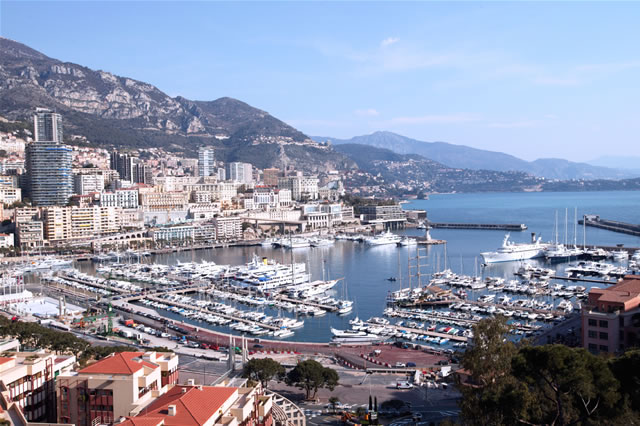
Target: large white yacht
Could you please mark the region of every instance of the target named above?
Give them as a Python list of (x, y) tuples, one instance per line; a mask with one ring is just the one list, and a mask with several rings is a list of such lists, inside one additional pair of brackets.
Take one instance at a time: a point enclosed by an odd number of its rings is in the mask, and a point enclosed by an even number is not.
[(372, 245), (377, 245), (396, 244), (401, 241), (401, 237), (392, 233), (389, 231), (367, 238), (363, 241), (367, 244)]
[(278, 263), (274, 261), (270, 261), (265, 258), (260, 259), (255, 254), (251, 261), (246, 265), (235, 268), (231, 281), (232, 284), (244, 287), (250, 287), (260, 291), (271, 290), (281, 287), (305, 283), (309, 281), (310, 276), (306, 271), (306, 265), (303, 263), (297, 263), (286, 265)]
[(345, 330), (341, 330), (330, 328), (333, 335), (333, 341), (343, 343), (366, 343), (377, 342), (385, 340), (385, 336), (380, 336), (362, 331)]
[(542, 257), (544, 257), (545, 253), (544, 251), (550, 244), (542, 243), (540, 237), (536, 239), (533, 235), (531, 243), (515, 243), (509, 240), (511, 234), (506, 234), (504, 238), (502, 246), (494, 252), (485, 252), (481, 254), (485, 263), (494, 263), (512, 261), (518, 261)]

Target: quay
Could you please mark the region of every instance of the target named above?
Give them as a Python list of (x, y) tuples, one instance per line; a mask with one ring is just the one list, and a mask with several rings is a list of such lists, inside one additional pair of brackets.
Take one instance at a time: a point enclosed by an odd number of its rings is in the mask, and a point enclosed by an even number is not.
[[(408, 327), (400, 326), (390, 324), (385, 326), (392, 328), (398, 331), (403, 331), (409, 333), (413, 333), (422, 335), (426, 335), (430, 337), (435, 337), (444, 338), (455, 341), (462, 342), (467, 342), (469, 338), (462, 336), (454, 335), (421, 329), (412, 328)], [(368, 322), (368, 324), (374, 326), (378, 324), (372, 322)]]
[(524, 224), (490, 224), (468, 223), (449, 223), (431, 222), (427, 222), (427, 225), (434, 229), (454, 229), (469, 230), (473, 229), (480, 230), (496, 230), (519, 231), (523, 231), (529, 228)]
[(60, 277), (66, 280), (76, 282), (88, 286), (118, 293), (122, 294), (130, 292), (129, 290), (121, 289), (114, 287), (112, 287), (94, 282), (87, 281), (83, 280), (70, 276), (66, 274), (59, 274)]
[[(276, 300), (288, 302), (297, 305), (306, 305), (322, 309), (326, 311), (333, 312), (337, 311), (339, 309), (335, 306), (331, 305), (326, 305), (308, 301), (307, 300), (293, 299), (281, 294), (274, 294), (273, 297)], [(256, 294), (248, 290), (237, 288), (232, 288), (226, 287), (224, 291), (241, 295), (250, 296)]]
[(605, 219), (603, 219), (596, 215), (585, 215), (584, 218), (579, 220), (577, 224), (603, 229), (614, 232), (623, 233), (636, 236), (640, 236), (640, 225)]
[[(213, 312), (196, 306), (173, 301), (169, 304), (179, 307), (190, 310), (194, 310), (205, 313), (210, 314), (214, 314), (217, 316), (234, 321), (238, 322), (242, 322), (253, 326), (257, 326), (273, 331), (279, 330), (279, 327), (274, 326), (238, 317), (233, 316), (218, 312)], [(146, 296), (147, 299), (155, 301), (160, 303), (167, 304), (167, 300), (154, 296)]]
[(462, 302), (483, 307), (488, 307), (492, 306), (498, 308), (507, 308), (519, 311), (522, 311), (539, 314), (546, 314), (551, 313), (551, 314), (563, 316), (567, 314), (564, 311), (539, 309), (527, 307), (519, 306), (511, 306), (492, 303), (488, 303), (471, 300), (465, 300)]
[(568, 281), (585, 282), (603, 284), (613, 285), (618, 283), (618, 281), (613, 281), (594, 278), (577, 277), (569, 276), (563, 276), (553, 275), (549, 278), (554, 279)]

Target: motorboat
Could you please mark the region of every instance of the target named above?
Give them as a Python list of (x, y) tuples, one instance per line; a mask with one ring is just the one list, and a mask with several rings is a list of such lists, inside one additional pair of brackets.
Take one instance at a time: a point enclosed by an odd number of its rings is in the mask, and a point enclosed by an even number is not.
[(502, 246), (493, 252), (486, 252), (480, 253), (485, 264), (514, 261), (519, 261), (543, 257), (545, 254), (544, 250), (550, 245), (541, 242), (541, 238), (533, 239), (531, 243), (517, 243), (510, 241), (510, 235), (509, 233), (504, 236)]

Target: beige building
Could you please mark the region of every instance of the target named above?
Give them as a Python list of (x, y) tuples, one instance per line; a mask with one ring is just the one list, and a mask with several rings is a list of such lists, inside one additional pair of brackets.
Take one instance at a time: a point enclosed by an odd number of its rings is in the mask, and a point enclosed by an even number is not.
[(42, 209), (42, 219), (44, 226), (44, 238), (53, 244), (73, 240), (84, 239), (116, 233), (121, 229), (122, 219), (121, 217), (122, 209), (114, 207), (103, 207), (95, 206), (83, 207), (74, 206), (70, 207), (47, 207)]
[(227, 240), (237, 240), (242, 239), (243, 235), (242, 230), (242, 219), (239, 217), (217, 217), (212, 221), (215, 226), (216, 234), (216, 240), (220, 241)]
[(109, 424), (124, 416), (137, 416), (151, 401), (166, 393), (178, 380), (178, 356), (173, 353), (141, 352), (123, 352), (113, 354), (79, 371), (58, 376), (56, 383), (58, 399), (57, 403), (59, 423), (72, 423), (77, 426), (87, 426), (95, 424)]
[(139, 202), (141, 207), (146, 211), (175, 210), (186, 210), (188, 202), (188, 192), (174, 191), (172, 192), (141, 192), (139, 195)]
[[(0, 392), (3, 406), (8, 410), (11, 404), (16, 404), (28, 422), (56, 422), (56, 404), (55, 381), (57, 376), (69, 373), (75, 362), (75, 357), (71, 355), (60, 355), (44, 352), (4, 352), (0, 360)], [(14, 345), (10, 350), (15, 349)]]
[(16, 239), (16, 243), (21, 249), (25, 249), (42, 246), (44, 243), (44, 229), (42, 221), (40, 219), (40, 214), (37, 208), (30, 207), (28, 208), (18, 208), (14, 210), (14, 222), (16, 227), (16, 231), (15, 235)]

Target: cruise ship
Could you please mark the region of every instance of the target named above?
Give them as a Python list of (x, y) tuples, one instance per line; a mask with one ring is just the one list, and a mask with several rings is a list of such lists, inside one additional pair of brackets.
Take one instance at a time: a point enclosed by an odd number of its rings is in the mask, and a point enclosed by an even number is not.
[(365, 239), (364, 242), (369, 245), (380, 245), (393, 244), (395, 245), (401, 241), (401, 237), (394, 234), (389, 231)]
[(298, 263), (286, 265), (271, 261), (266, 258), (259, 259), (255, 254), (251, 261), (246, 265), (235, 268), (229, 281), (234, 285), (251, 288), (261, 291), (273, 290), (281, 287), (295, 285), (309, 282), (311, 276), (306, 271), (306, 265), (303, 263)]
[(509, 240), (511, 234), (506, 234), (501, 247), (494, 252), (485, 252), (481, 254), (485, 263), (493, 263), (513, 261), (518, 261), (542, 257), (546, 256), (544, 250), (550, 245), (546, 243), (542, 243), (540, 237), (536, 239), (534, 233), (532, 236), (532, 243), (515, 243)]

